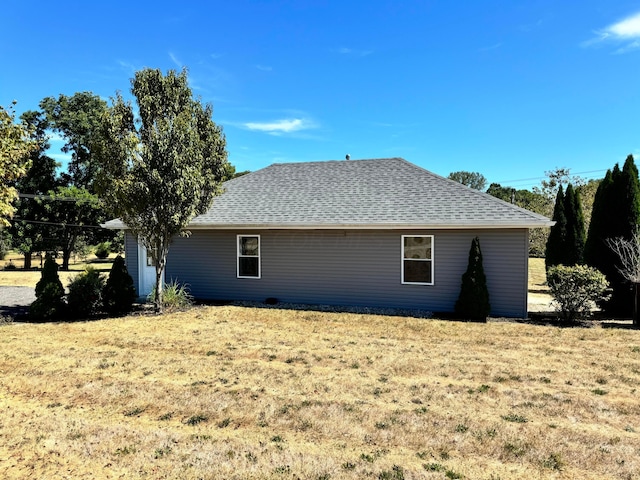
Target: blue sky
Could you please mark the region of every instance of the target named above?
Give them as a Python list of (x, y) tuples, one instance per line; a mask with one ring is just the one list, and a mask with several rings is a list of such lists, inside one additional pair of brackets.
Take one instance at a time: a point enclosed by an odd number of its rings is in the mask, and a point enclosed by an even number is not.
[(141, 68), (180, 69), (187, 66), (193, 92), (214, 105), (214, 120), (224, 128), (230, 160), (238, 170), (256, 170), (275, 162), (343, 159), (348, 152), (353, 159), (399, 156), (441, 175), (460, 170), (479, 171), (490, 181), (527, 189), (539, 182), (545, 171), (564, 166), (586, 178), (601, 178), (607, 170), (633, 152), (640, 161), (640, 1), (574, 0), (331, 1), (126, 1), (97, 2), (5, 0), (2, 8), (3, 40), (0, 44), (0, 104), (7, 106), (15, 98), (18, 112), (35, 108), (43, 97), (89, 90), (107, 99), (118, 90), (128, 95), (132, 74)]

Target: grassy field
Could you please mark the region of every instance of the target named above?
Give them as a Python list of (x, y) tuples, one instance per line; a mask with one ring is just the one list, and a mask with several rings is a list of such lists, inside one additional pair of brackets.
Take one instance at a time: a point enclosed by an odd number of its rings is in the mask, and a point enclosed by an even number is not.
[(498, 321), (480, 324), (373, 315), (232, 306), (207, 307), (161, 316), (134, 316), (90, 322), (42, 324), (6, 324), (0, 328), (0, 478), (305, 479), (537, 479), (638, 479), (640, 473), (640, 331), (616, 328), (564, 328)]
[[(0, 286), (30, 286), (35, 287), (41, 276), (41, 272), (35, 268), (40, 268), (40, 257), (34, 256), (32, 260), (32, 270), (23, 270), (24, 261), (22, 256), (12, 251), (4, 260), (0, 260)], [(65, 288), (72, 279), (90, 265), (94, 268), (107, 274), (112, 265), (115, 254), (111, 254), (108, 259), (102, 260), (98, 259), (92, 254), (85, 259), (71, 259), (69, 267), (69, 271), (59, 271), (59, 276)], [(19, 268), (13, 270), (5, 270), (5, 266), (12, 264)], [(57, 259), (58, 264), (62, 264), (61, 259)]]

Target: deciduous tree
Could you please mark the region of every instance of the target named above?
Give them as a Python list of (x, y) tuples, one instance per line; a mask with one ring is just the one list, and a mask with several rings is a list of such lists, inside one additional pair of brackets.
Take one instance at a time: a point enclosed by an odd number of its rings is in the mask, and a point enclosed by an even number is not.
[(65, 174), (67, 183), (87, 189), (92, 193), (99, 166), (93, 154), (93, 146), (99, 143), (99, 139), (102, 117), (106, 110), (107, 104), (104, 100), (91, 92), (78, 92), (71, 96), (60, 94), (58, 98), (46, 97), (40, 102), (40, 106), (51, 129), (63, 136), (66, 142), (61, 151), (71, 154), (71, 160), (68, 166), (68, 174)]
[(114, 206), (115, 212), (140, 240), (151, 254), (156, 267), (155, 296), (156, 309), (161, 311), (163, 301), (161, 281), (172, 237), (182, 233), (192, 218), (208, 209), (219, 190), (219, 184), (228, 172), (225, 138), (220, 127), (212, 121), (212, 106), (194, 99), (188, 83), (186, 69), (179, 73), (170, 70), (165, 77), (158, 69), (146, 69), (136, 73), (132, 81), (132, 93), (136, 100), (139, 117), (136, 122), (133, 106), (118, 94), (104, 119), (103, 130), (105, 139), (101, 153), (103, 173), (100, 183), (101, 194)]
[(50, 223), (50, 230), (53, 244), (62, 251), (62, 270), (68, 270), (71, 254), (77, 249), (78, 241), (84, 237), (90, 237), (96, 232), (96, 228), (100, 222), (104, 220), (104, 214), (100, 206), (98, 197), (85, 189), (74, 186), (59, 187), (54, 191), (49, 191), (50, 201), (46, 202), (47, 216)]
[(449, 174), (448, 178), (455, 181), (474, 189), (484, 191), (486, 186), (486, 179), (480, 172), (457, 171)]
[(13, 110), (13, 106), (8, 109), (0, 106), (0, 227), (9, 225), (8, 219), (12, 218), (15, 208), (13, 204), (17, 197), (17, 192), (12, 183), (25, 174), (30, 165), (29, 153), (38, 146), (30, 137), (28, 127), (24, 124), (15, 124), (15, 114)]
[(16, 214), (10, 230), (12, 237), (13, 247), (24, 255), (24, 269), (31, 269), (31, 258), (33, 253), (46, 250), (53, 245), (47, 242), (51, 239), (50, 228), (47, 223), (48, 217), (44, 203), (39, 197), (46, 194), (57, 187), (56, 170), (57, 165), (54, 159), (45, 154), (50, 146), (47, 133), (48, 124), (41, 113), (36, 111), (29, 111), (22, 114), (21, 118), (31, 129), (31, 138), (38, 146), (30, 153), (31, 166), (24, 176), (17, 181), (15, 185), (22, 196), (16, 204)]
[[(551, 217), (553, 209), (553, 202), (551, 202), (543, 195), (539, 192), (534, 192), (524, 189), (517, 190), (511, 187), (504, 187), (496, 183), (492, 183), (488, 188), (487, 193), (509, 203), (515, 204), (520, 207), (546, 216)], [(530, 256), (543, 258), (545, 255), (546, 243), (548, 235), (548, 229), (544, 228), (536, 228), (531, 230), (529, 237), (529, 252)]]

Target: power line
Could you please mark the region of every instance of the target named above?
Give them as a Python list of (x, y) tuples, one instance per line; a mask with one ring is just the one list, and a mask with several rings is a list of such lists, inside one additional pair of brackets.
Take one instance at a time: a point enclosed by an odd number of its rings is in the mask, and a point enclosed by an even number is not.
[(50, 200), (55, 201), (80, 202), (84, 201), (88, 202), (92, 200), (89, 199), (72, 197), (54, 196), (41, 194), (36, 194), (18, 193), (18, 198)]
[(85, 228), (98, 228), (102, 229), (103, 227), (96, 225), (86, 225), (72, 224), (60, 222), (52, 222), (32, 220), (25, 219), (17, 217), (14, 217), (13, 220), (15, 221), (19, 221), (27, 223), (47, 225), (56, 226), (66, 227)]
[[(548, 176), (542, 176), (540, 177), (536, 177), (517, 179), (499, 181), (494, 183), (502, 184), (517, 183), (535, 181), (540, 181), (548, 178)], [(597, 170), (593, 170), (573, 173), (568, 174), (571, 176), (577, 176), (581, 175), (599, 173), (608, 171), (606, 169), (601, 169)]]

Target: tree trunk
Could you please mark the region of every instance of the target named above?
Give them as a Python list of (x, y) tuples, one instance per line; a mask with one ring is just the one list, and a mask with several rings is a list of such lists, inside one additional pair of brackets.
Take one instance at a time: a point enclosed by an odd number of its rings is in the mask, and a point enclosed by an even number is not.
[(63, 248), (62, 253), (63, 254), (61, 270), (66, 271), (70, 270), (69, 269), (69, 265), (70, 261), (71, 250), (67, 248)]
[(163, 305), (163, 298), (162, 271), (163, 269), (158, 261), (156, 261), (156, 269), (155, 292), (154, 307), (156, 313), (162, 313)]
[(31, 252), (28, 253), (24, 253), (24, 270), (28, 270), (31, 269), (32, 265), (31, 259), (32, 260), (31, 256)]

